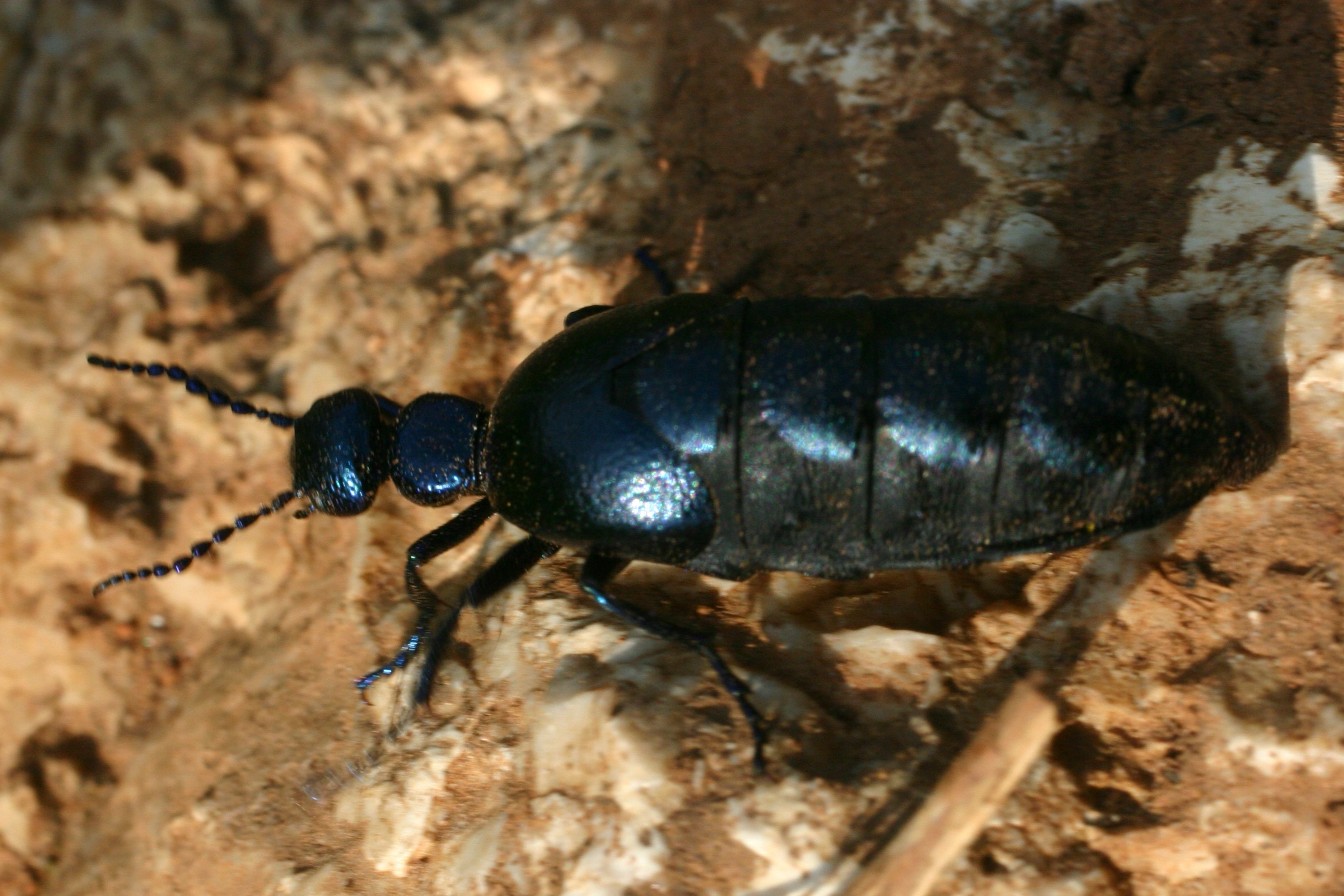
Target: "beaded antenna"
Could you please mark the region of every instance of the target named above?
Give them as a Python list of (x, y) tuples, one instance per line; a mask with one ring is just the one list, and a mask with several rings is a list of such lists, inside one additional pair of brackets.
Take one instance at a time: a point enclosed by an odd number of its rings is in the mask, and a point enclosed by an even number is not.
[[(177, 365), (120, 361), (90, 354), (87, 358), (88, 364), (104, 369), (169, 380), (182, 383), (189, 394), (202, 396), (214, 407), (227, 408), (234, 414), (257, 417), (279, 428), (288, 429), (294, 427), (295, 417), (257, 407), (247, 401), (237, 400), (221, 390), (208, 387), (204, 382)], [(224, 542), (235, 532), (249, 527), (259, 519), (278, 513), (303, 493), (293, 488), (279, 493), (255, 512), (238, 516), (233, 523), (216, 529), (209, 538), (193, 544), (187, 553), (168, 563), (160, 563), (122, 571), (107, 577), (91, 589), (95, 596), (111, 587), (126, 582), (184, 572), (194, 560), (210, 552), (214, 545)], [(304, 519), (315, 511), (310, 506), (292, 513), (295, 519)]]

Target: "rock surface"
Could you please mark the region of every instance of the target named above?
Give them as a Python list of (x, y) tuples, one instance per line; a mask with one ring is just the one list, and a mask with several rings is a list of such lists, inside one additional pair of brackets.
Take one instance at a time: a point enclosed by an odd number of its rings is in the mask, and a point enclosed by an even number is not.
[[(1049, 670), (1067, 720), (1050, 749), (936, 893), (1321, 894), (1344, 876), (1344, 296), (1337, 7), (1317, 2), (788, 2), (210, 3), (128, 0), (119, 4), (17, 4), (0, 20), (0, 470), (1, 638), (0, 891), (11, 893), (551, 894), (836, 892), (882, 821), (919, 799), (1023, 668)], [(639, 301), (657, 290), (629, 253), (650, 241), (685, 289), (737, 288), (747, 295), (979, 295), (1079, 309), (1158, 339), (1292, 435), (1279, 464), (1245, 489), (1212, 496), (1184, 519), (1098, 550), (1022, 558), (973, 571), (896, 573), (843, 584), (767, 574), (737, 585), (644, 565), (621, 578), (621, 590), (667, 616), (713, 628), (775, 722), (769, 778), (750, 774), (747, 732), (700, 661), (600, 617), (577, 593), (575, 559), (562, 553), (468, 620), (431, 706), (391, 742), (407, 696), (400, 678), (373, 689), (365, 707), (348, 684), (395, 648), (412, 616), (399, 585), (405, 547), (446, 517), (386, 495), (361, 518), (263, 521), (183, 576), (88, 594), (111, 571), (167, 558), (288, 485), (286, 434), (216, 412), (177, 390), (87, 368), (85, 352), (178, 362), (241, 397), (293, 413), (340, 386), (365, 384), (397, 399), (446, 390), (487, 402), (511, 369), (580, 305)], [(433, 565), (432, 581), (449, 594), (518, 533), (498, 528)]]

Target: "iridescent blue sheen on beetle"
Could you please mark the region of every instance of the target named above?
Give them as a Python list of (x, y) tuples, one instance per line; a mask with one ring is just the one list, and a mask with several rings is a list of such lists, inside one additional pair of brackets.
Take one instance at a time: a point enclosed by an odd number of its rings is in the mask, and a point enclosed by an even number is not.
[[(570, 315), (565, 329), (527, 358), (504, 384), (492, 409), (453, 395), (422, 395), (403, 407), (366, 390), (348, 389), (321, 399), (297, 421), (231, 399), (175, 368), (91, 359), (98, 366), (176, 378), (217, 405), (296, 428), (292, 459), (294, 486), (237, 528), (299, 496), (315, 511), (337, 515), (362, 513), (386, 478), (415, 503), (438, 507), (472, 494), (480, 499), (411, 546), (404, 571), (408, 593), (420, 610), (415, 629), (395, 657), (356, 681), (361, 689), (424, 653), (416, 698), (425, 700), (462, 608), (480, 604), (562, 546), (585, 554), (579, 585), (601, 605), (634, 626), (701, 653), (738, 704), (753, 732), (757, 768), (763, 763), (764, 720), (707, 635), (673, 625), (611, 595), (608, 583), (632, 560), (652, 561), (736, 580), (763, 569), (846, 579), (893, 567), (961, 567), (1024, 552), (1061, 550), (1160, 522), (1189, 508), (1217, 486), (1241, 484), (1270, 465), (1280, 445), (1273, 433), (1164, 349), (1139, 336), (1068, 312), (981, 300), (810, 298), (747, 301), (694, 293), (618, 308), (585, 308)], [(420, 577), (423, 564), (462, 542), (496, 512), (530, 534), (502, 555), (445, 610)], [(181, 571), (192, 557), (118, 574), (98, 586)]]

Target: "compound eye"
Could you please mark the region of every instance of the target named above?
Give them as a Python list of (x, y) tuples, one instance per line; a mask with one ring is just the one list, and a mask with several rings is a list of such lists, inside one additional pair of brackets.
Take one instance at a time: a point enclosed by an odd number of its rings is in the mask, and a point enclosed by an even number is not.
[(383, 414), (374, 395), (366, 390), (351, 388), (320, 398), (295, 424), (295, 434), (291, 459), (295, 490), (304, 495), (318, 511), (337, 516), (360, 514), (371, 505), (379, 487), (389, 476), (392, 433), (390, 422)]

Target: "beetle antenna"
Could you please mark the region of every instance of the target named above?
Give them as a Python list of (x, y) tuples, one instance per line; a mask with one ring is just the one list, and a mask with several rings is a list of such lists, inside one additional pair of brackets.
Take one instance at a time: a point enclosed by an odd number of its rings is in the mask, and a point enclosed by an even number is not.
[(280, 428), (291, 428), (296, 419), (288, 415), (257, 407), (246, 401), (236, 400), (221, 390), (210, 388), (201, 380), (177, 365), (166, 365), (156, 362), (147, 363), (122, 361), (91, 354), (86, 357), (90, 365), (110, 370), (127, 371), (133, 374), (154, 377), (166, 376), (170, 380), (183, 383), (188, 393), (203, 396), (215, 407), (228, 407), (233, 413), (263, 419)]
[[(128, 569), (108, 577), (93, 587), (92, 592), (95, 596), (115, 585), (139, 579), (164, 576), (170, 573), (182, 573), (189, 567), (194, 559), (208, 554), (214, 545), (224, 542), (236, 531), (247, 528), (260, 519), (277, 513), (301, 493), (294, 490), (286, 490), (276, 495), (268, 504), (261, 507), (255, 512), (237, 517), (231, 526), (223, 526), (215, 530), (209, 538), (192, 545), (188, 553), (169, 563), (160, 563), (136, 569)], [(312, 505), (293, 514), (296, 519), (305, 518), (314, 512)]]

